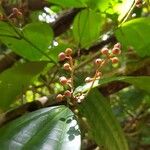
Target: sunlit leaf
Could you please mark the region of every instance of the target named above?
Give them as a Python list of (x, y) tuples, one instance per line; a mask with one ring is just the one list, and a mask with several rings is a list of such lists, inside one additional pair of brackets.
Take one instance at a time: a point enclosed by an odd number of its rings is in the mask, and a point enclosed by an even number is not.
[(60, 5), (66, 7), (77, 7), (78, 8), (83, 7), (87, 6), (86, 5), (85, 1), (87, 0), (46, 0), (49, 2)]
[(98, 12), (97, 14), (96, 12), (89, 9), (85, 9), (78, 13), (74, 20), (73, 25), (73, 33), (75, 40), (79, 46), (80, 45), (82, 47), (88, 47), (98, 39), (100, 35), (101, 28), (103, 23), (103, 19)]
[(118, 41), (122, 44), (125, 49), (129, 48), (129, 47), (136, 51), (137, 52), (139, 56), (143, 57), (146, 56), (150, 56), (150, 52), (149, 54), (150, 49), (149, 44), (150, 46), (149, 34), (150, 36), (150, 18), (139, 18), (137, 19), (131, 20), (123, 24), (121, 27), (117, 29), (115, 33)]

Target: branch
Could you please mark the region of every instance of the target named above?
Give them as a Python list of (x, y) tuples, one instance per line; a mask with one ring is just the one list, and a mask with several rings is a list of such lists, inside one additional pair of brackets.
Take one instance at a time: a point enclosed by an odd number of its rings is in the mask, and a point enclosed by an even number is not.
[(5, 113), (1, 115), (0, 116), (0, 127), (8, 122), (13, 120), (19, 117), (28, 112), (31, 112), (39, 109), (45, 107), (52, 106), (61, 105), (65, 105), (66, 102), (65, 101), (57, 103), (56, 102), (55, 100), (54, 102), (56, 95), (52, 95), (50, 96), (45, 96), (40, 98), (40, 99), (24, 104), (16, 108)]
[(54, 23), (52, 23), (52, 27), (54, 32), (55, 37), (58, 36), (63, 33), (70, 28), (71, 24), (72, 24), (73, 20), (76, 15), (81, 9), (72, 9), (70, 10), (69, 10), (65, 12), (58, 17)]
[(6, 54), (0, 56), (0, 73), (5, 70), (11, 67), (11, 65), (12, 67), (14, 63), (19, 59), (20, 59), (20, 56), (19, 56), (12, 52), (10, 52)]

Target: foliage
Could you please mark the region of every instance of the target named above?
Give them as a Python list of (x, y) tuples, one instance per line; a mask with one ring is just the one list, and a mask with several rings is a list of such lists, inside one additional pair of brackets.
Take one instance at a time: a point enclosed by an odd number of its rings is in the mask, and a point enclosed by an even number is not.
[(7, 1), (3, 0), (0, 4), (0, 108), (0, 145), (2, 150), (6, 150), (10, 149), (15, 150), (32, 149), (39, 150), (52, 149), (56, 150), (81, 149), (127, 150), (146, 150), (150, 149), (150, 92), (150, 79), (149, 75), (150, 53), (150, 41), (149, 37), (150, 33), (150, 4), (149, 0), (92, 0), (39, 0), (35, 1), (19, 0)]

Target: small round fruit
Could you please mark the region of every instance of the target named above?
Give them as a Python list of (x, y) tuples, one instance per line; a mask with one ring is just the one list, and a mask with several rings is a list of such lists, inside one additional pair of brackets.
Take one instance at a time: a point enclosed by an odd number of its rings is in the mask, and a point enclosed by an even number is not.
[(62, 85), (68, 84), (67, 83), (67, 78), (63, 76), (62, 77), (61, 76), (59, 80)]
[(114, 48), (119, 48), (120, 49), (121, 48), (121, 44), (120, 43), (116, 43), (114, 46)]
[(119, 62), (119, 61), (118, 57), (114, 57), (112, 58), (111, 59), (112, 63), (115, 64)]
[(104, 61), (103, 60), (99, 58), (95, 60), (95, 64), (98, 65), (102, 65), (100, 64)]
[(115, 46), (112, 50), (112, 52), (114, 55), (118, 55), (122, 53), (121, 52), (120, 48), (116, 47)]
[(72, 49), (71, 48), (67, 48), (65, 51), (65, 53), (66, 55), (71, 56), (72, 52)]
[(58, 94), (56, 97), (56, 99), (59, 103), (60, 102), (63, 100), (63, 95), (62, 94)]
[(108, 55), (109, 53), (109, 49), (105, 47), (101, 50), (101, 53), (104, 55)]
[(59, 60), (61, 61), (65, 60), (66, 56), (64, 52), (61, 52), (58, 56)]
[(70, 70), (71, 68), (70, 69), (70, 64), (69, 63), (65, 63), (63, 66), (64, 70)]
[(64, 93), (65, 96), (67, 97), (71, 97), (71, 92), (68, 90), (67, 89)]

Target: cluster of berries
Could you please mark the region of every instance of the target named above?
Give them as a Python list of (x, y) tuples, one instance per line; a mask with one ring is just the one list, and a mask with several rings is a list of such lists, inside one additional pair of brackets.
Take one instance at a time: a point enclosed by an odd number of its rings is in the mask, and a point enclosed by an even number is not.
[[(63, 65), (63, 69), (67, 71), (71, 71), (69, 72), (73, 73), (74, 67), (74, 65), (72, 57), (72, 49), (70, 48), (68, 48), (64, 51), (66, 52), (61, 52), (58, 56), (59, 60), (62, 61), (67, 60), (67, 62)], [(73, 95), (73, 82), (72, 78), (67, 79), (65, 76), (63, 76), (59, 78), (60, 83), (63, 85), (67, 85), (72, 89), (70, 90), (66, 90), (62, 96), (62, 94), (58, 94), (56, 98), (57, 101), (62, 101), (64, 97), (69, 97), (70, 99)]]
[[(66, 52), (61, 52), (58, 56), (58, 57), (60, 61), (64, 61), (67, 60), (67, 62), (63, 64), (63, 69), (67, 71), (70, 71), (71, 75), (71, 77), (70, 78), (66, 78), (65, 76), (60, 77), (59, 80), (62, 85), (68, 85), (70, 88), (70, 90), (67, 90), (63, 93), (65, 94), (58, 94), (56, 98), (57, 101), (61, 102), (64, 98), (65, 97), (71, 98), (73, 100), (77, 100), (75, 101), (79, 103), (85, 98), (86, 94), (81, 93), (75, 97), (73, 95), (73, 88), (74, 90), (73, 83), (73, 78), (74, 68), (74, 64), (72, 56), (72, 49), (68, 48), (64, 51)], [(91, 89), (96, 79), (100, 79), (102, 75), (101, 71), (99, 71), (101, 67), (105, 65), (108, 61), (111, 61), (113, 65), (119, 62), (117, 55), (121, 54), (121, 47), (120, 43), (118, 43), (113, 46), (112, 50), (111, 50), (107, 48), (106, 47), (101, 50), (101, 54), (105, 56), (105, 59), (103, 59), (99, 58), (95, 60), (96, 71), (94, 76), (93, 78), (89, 77), (88, 76), (85, 80), (86, 83), (92, 82), (91, 87), (89, 90)], [(89, 92), (88, 90), (87, 94)]]
[(111, 50), (106, 47), (103, 48), (100, 53), (105, 56), (107, 57), (105, 59), (97, 58), (94, 63), (95, 63), (96, 67), (96, 72), (93, 78), (89, 77), (88, 76), (85, 80), (86, 83), (91, 82), (97, 79), (100, 79), (101, 75), (102, 77), (102, 73), (103, 72), (99, 71), (101, 67), (105, 65), (108, 61), (111, 61), (113, 65), (114, 64), (115, 64), (119, 62), (119, 60), (117, 56), (115, 56), (121, 54), (121, 45), (122, 44), (119, 43), (115, 44), (112, 50)]

